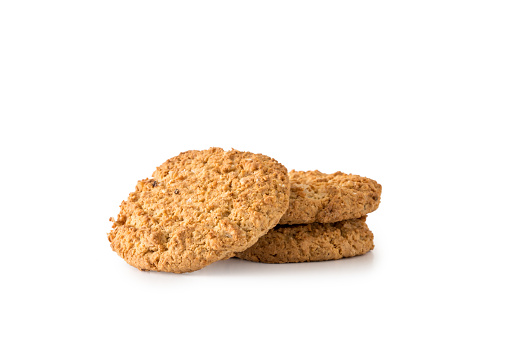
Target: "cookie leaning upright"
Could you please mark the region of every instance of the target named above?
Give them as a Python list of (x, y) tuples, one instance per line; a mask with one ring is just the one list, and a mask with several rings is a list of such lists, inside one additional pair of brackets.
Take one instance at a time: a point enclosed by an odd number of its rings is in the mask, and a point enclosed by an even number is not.
[(219, 148), (212, 148), (204, 151), (188, 151), (168, 160), (156, 169), (152, 178), (139, 181), (134, 192), (130, 194), (128, 200), (122, 202), (120, 212), (111, 232), (108, 236), (112, 249), (133, 266), (143, 270), (152, 270), (179, 273), (195, 271), (204, 267), (213, 262), (233, 256), (235, 252), (240, 252), (251, 246), (262, 236), (275, 226), (288, 207), (290, 185), (286, 168), (275, 160), (267, 156), (234, 150), (226, 152)]
[(278, 224), (331, 223), (344, 220), (358, 218), (376, 210), (379, 206), (382, 187), (374, 180), (356, 175), (339, 172), (331, 174), (326, 174), (319, 171), (296, 171), (292, 170), (289, 174), (291, 183), (290, 205), (287, 211), (281, 219)]

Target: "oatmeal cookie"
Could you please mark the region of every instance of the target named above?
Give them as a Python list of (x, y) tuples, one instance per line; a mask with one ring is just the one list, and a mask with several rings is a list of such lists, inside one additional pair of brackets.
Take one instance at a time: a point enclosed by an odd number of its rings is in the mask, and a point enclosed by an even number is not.
[(365, 223), (366, 216), (358, 219), (346, 220), (334, 223), (322, 224), (317, 223), (301, 225), (279, 225), (260, 238), (257, 243), (247, 250), (235, 255), (239, 258), (251, 261), (266, 263), (290, 263), (332, 260), (365, 254), (374, 248), (373, 235)]
[(220, 147), (202, 151), (188, 151), (166, 161), (153, 172), (153, 178), (141, 180), (137, 183), (136, 188), (120, 206), (120, 212), (108, 236), (112, 249), (131, 265), (142, 270), (149, 270), (179, 273), (195, 271), (219, 260), (228, 258), (250, 247), (262, 236), (275, 226), (288, 207), (290, 186), (287, 169), (275, 160), (265, 155), (233, 150), (224, 152)]
[(288, 209), (279, 222), (281, 224), (330, 223), (350, 219), (358, 218), (376, 210), (380, 203), (382, 186), (375, 181), (361, 176), (338, 172), (331, 174), (325, 174), (318, 171), (293, 171), (289, 172), (291, 184), (290, 204)]

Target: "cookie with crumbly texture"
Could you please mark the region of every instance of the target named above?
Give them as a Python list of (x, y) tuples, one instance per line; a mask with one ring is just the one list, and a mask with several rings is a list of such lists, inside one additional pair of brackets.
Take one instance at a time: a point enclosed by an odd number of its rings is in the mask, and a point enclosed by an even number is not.
[(260, 238), (257, 243), (245, 251), (235, 255), (239, 258), (255, 262), (270, 263), (290, 263), (332, 260), (361, 255), (366, 253), (374, 248), (373, 235), (366, 225), (366, 216), (358, 219), (346, 220), (334, 223), (323, 224), (317, 223), (301, 225), (279, 225)]
[(358, 218), (376, 210), (380, 203), (382, 186), (375, 181), (371, 179), (355, 175), (338, 172), (331, 174), (326, 174), (319, 171), (297, 171), (293, 170), (289, 172), (291, 185), (290, 204), (288, 209), (279, 222), (281, 224), (329, 223), (351, 219)]
[(108, 236), (112, 249), (131, 265), (140, 269), (181, 273), (198, 270), (216, 261), (233, 256), (235, 252), (243, 251), (251, 246), (269, 230), (275, 226), (288, 207), (290, 186), (287, 169), (275, 160), (265, 155), (233, 150), (224, 152), (220, 147), (202, 151), (188, 151), (168, 160), (156, 169), (152, 178), (139, 181), (134, 192), (130, 193), (128, 199), (122, 202), (120, 212)]

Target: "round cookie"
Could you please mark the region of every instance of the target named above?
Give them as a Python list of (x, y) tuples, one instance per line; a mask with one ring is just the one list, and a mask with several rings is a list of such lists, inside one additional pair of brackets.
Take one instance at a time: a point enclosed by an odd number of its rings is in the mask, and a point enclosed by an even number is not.
[(286, 168), (275, 160), (264, 155), (234, 150), (224, 152), (220, 147), (202, 151), (188, 151), (168, 160), (156, 169), (152, 179), (140, 180), (137, 184), (135, 191), (130, 194), (127, 200), (122, 202), (120, 212), (108, 236), (112, 249), (131, 265), (142, 270), (164, 271), (178, 273), (195, 271), (204, 267), (213, 262), (233, 256), (235, 252), (243, 251), (252, 245), (271, 228), (275, 226), (289, 205), (289, 179)]
[(365, 223), (366, 217), (328, 224), (284, 225), (279, 225), (260, 238), (257, 243), (247, 250), (235, 255), (239, 258), (251, 261), (267, 263), (290, 263), (332, 260), (365, 254), (374, 248), (373, 235)]
[(319, 171), (293, 171), (289, 172), (291, 185), (290, 204), (288, 209), (279, 222), (279, 224), (289, 224), (328, 223), (357, 218), (372, 212), (378, 208), (380, 201), (382, 186), (375, 181), (371, 179), (355, 175), (338, 172), (331, 174), (326, 174)]

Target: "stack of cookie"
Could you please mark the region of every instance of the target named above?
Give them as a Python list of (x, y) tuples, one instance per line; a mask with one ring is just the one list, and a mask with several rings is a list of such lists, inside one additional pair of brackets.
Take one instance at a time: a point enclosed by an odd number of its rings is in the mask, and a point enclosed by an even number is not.
[(280, 220), (278, 225), (272, 229), (254, 245), (242, 253), (238, 253), (237, 257), (248, 260), (269, 263), (281, 263), (315, 261), (331, 260), (360, 255), (366, 253), (374, 248), (373, 235), (366, 225), (366, 215), (379, 207), (381, 192), (381, 186), (376, 181), (356, 175), (350, 175), (339, 172), (332, 174), (325, 174), (318, 171), (301, 172), (292, 170), (289, 174), (291, 186), (289, 208)]
[(134, 192), (120, 206), (120, 213), (115, 221), (112, 217), (113, 227), (108, 236), (112, 249), (131, 265), (140, 269), (181, 273), (198, 270), (216, 261), (236, 256), (247, 260), (270, 263), (279, 263), (330, 260), (364, 254), (373, 248), (373, 236), (365, 222), (367, 213), (375, 211), (380, 202), (381, 186), (373, 180), (339, 172), (329, 175), (318, 172), (287, 172), (286, 168), (275, 160), (264, 155), (233, 150), (224, 152), (220, 147), (202, 151), (188, 151), (168, 160), (156, 169), (151, 178), (138, 181)]

